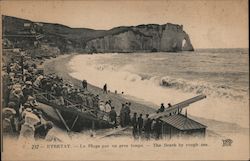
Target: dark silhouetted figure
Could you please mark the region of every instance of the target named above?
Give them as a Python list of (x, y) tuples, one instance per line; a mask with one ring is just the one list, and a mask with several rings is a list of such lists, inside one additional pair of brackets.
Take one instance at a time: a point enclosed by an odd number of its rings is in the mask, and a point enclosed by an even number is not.
[(161, 123), (159, 118), (157, 118), (154, 126), (154, 130), (156, 139), (160, 139), (161, 135), (161, 132), (162, 128), (161, 130), (162, 126), (162, 123)]
[(129, 125), (130, 123), (130, 111), (131, 113), (130, 108), (131, 104), (127, 103), (126, 102), (124, 111), (125, 113), (125, 126)]
[(138, 124), (137, 117), (137, 113), (134, 113), (133, 118), (132, 116), (131, 122), (133, 129), (133, 130), (132, 132), (135, 139), (137, 137), (138, 129)]
[(23, 90), (24, 102), (26, 102), (28, 98), (28, 96), (33, 96), (34, 91), (33, 93), (33, 91), (32, 84), (29, 80), (28, 82), (27, 80), (26, 85), (23, 89), (22, 92)]
[(161, 107), (159, 108), (157, 112), (164, 112), (165, 111), (165, 107), (163, 103), (161, 103)]
[(122, 107), (120, 111), (120, 123), (121, 127), (125, 127), (125, 106), (126, 105), (122, 104)]
[(105, 82), (105, 85), (103, 87), (103, 93), (106, 93), (107, 95), (107, 84)]
[(82, 81), (82, 86), (84, 90), (86, 89), (87, 91), (87, 81), (85, 80)]
[(140, 136), (142, 134), (143, 122), (142, 114), (140, 114), (140, 116), (138, 118), (138, 130)]
[(145, 137), (146, 139), (150, 139), (151, 127), (152, 121), (149, 117), (149, 114), (146, 114), (145, 122), (144, 125)]
[(116, 110), (115, 112), (114, 107), (111, 107), (111, 110), (109, 114), (110, 120), (113, 124), (114, 122), (114, 127), (117, 127), (117, 118), (116, 120), (117, 115)]

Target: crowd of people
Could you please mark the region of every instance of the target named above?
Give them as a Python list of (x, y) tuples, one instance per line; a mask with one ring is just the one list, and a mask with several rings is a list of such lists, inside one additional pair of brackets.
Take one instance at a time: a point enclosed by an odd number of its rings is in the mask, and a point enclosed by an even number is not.
[(14, 137), (19, 139), (23, 138), (30, 139), (45, 139), (49, 131), (53, 128), (53, 124), (51, 121), (47, 121), (44, 116), (43, 111), (39, 109), (39, 105), (35, 99), (33, 86), (41, 75), (42, 74), (35, 63), (31, 63), (23, 60), (23, 56), (18, 59), (11, 58), (8, 63), (4, 66), (4, 70), (2, 70), (3, 86), (3, 100), (2, 104), (4, 108), (2, 110), (3, 115), (2, 120), (3, 131), (3, 135), (6, 136)]
[[(131, 102), (127, 102), (124, 104), (122, 104), (122, 109), (121, 107), (119, 118), (120, 118), (119, 123), (121, 127), (133, 126), (132, 127), (132, 134), (135, 139), (141, 138), (143, 139), (147, 139), (147, 140), (151, 138), (160, 139), (162, 135), (162, 121), (161, 123), (160, 119), (151, 119), (148, 114), (147, 113), (144, 117), (143, 114), (136, 115), (138, 114), (135, 111), (131, 117)], [(164, 111), (163, 109), (162, 113)]]
[[(82, 88), (77, 88), (70, 82), (65, 82), (62, 78), (55, 74), (50, 74), (46, 75), (37, 68), (37, 64), (33, 60), (26, 61), (27, 57), (25, 56), (20, 57), (12, 57), (3, 67), (3, 99), (2, 105), (4, 105), (3, 114), (3, 132), (5, 136), (14, 136), (20, 138), (25, 136), (25, 138), (45, 138), (49, 130), (53, 127), (53, 123), (44, 119), (43, 112), (39, 107), (39, 104), (36, 100), (35, 90), (41, 93), (47, 93), (54, 97), (53, 103), (57, 105), (66, 107), (66, 101), (70, 99), (71, 103), (84, 105), (82, 107), (87, 107), (93, 114), (102, 119), (106, 116), (108, 121), (115, 126), (117, 126), (117, 115), (115, 109), (111, 104), (111, 100), (104, 102), (100, 100), (99, 95), (95, 95), (87, 90), (87, 80), (82, 80)], [(101, 112), (101, 115), (97, 114)]]
[[(159, 139), (162, 137), (162, 120), (161, 122), (160, 118), (152, 119), (149, 117), (149, 114), (146, 114), (144, 118), (142, 114), (141, 113), (138, 117), (137, 113), (134, 113), (132, 118), (131, 119), (131, 125), (133, 128), (132, 133), (135, 139), (142, 138), (148, 139), (152, 138)], [(156, 112), (156, 113), (160, 113), (165, 111), (166, 109), (163, 102), (162, 102), (160, 107)], [(169, 102), (167, 108), (173, 107), (172, 106)], [(130, 103), (129, 105), (131, 105)], [(171, 116), (171, 113), (170, 114)]]
[[(78, 88), (74, 86), (71, 82), (65, 82), (62, 78), (55, 74), (51, 74), (45, 75), (42, 71), (37, 68), (37, 65), (34, 60), (30, 60), (28, 56), (23, 56), (19, 57), (12, 57), (3, 67), (3, 101), (2, 103), (5, 108), (3, 110), (3, 132), (5, 136), (14, 136), (20, 138), (24, 137), (27, 138), (41, 138), (45, 139), (46, 135), (53, 126), (53, 123), (44, 119), (43, 111), (39, 108), (39, 104), (36, 99), (35, 91), (38, 91), (38, 93), (45, 93), (50, 94), (46, 96), (53, 96), (52, 103), (57, 105), (66, 107), (66, 101), (69, 100), (75, 104), (81, 104), (89, 109), (97, 116), (98, 111), (100, 111), (100, 102), (99, 95), (95, 95), (87, 91), (87, 82), (83, 80), (83, 88)], [(111, 105), (110, 110), (106, 109), (107, 115), (111, 112)], [(25, 59), (29, 59), (28, 61)]]
[[(141, 113), (138, 117), (136, 112), (131, 116), (131, 102), (122, 103), (119, 115), (117, 113), (116, 107), (113, 106), (111, 100), (104, 101), (99, 98), (99, 95), (95, 95), (87, 90), (87, 85), (88, 85), (86, 80), (82, 80), (82, 88), (77, 88), (70, 82), (65, 82), (62, 78), (55, 74), (51, 74), (45, 75), (42, 71), (37, 68), (37, 64), (32, 61), (26, 61), (24, 55), (20, 58), (11, 58), (9, 62), (4, 66), (5, 68), (3, 74), (3, 90), (4, 96), (3, 103), (5, 107), (3, 110), (3, 134), (23, 138), (45, 139), (48, 132), (53, 127), (53, 123), (44, 119), (43, 111), (39, 108), (39, 104), (36, 100), (36, 96), (34, 91), (39, 90), (42, 92), (48, 93), (52, 95), (56, 98), (54, 103), (58, 105), (68, 107), (65, 105), (67, 100), (77, 104), (77, 103), (89, 108), (97, 117), (101, 110), (105, 115), (101, 115), (102, 119), (106, 119), (116, 128), (120, 125), (122, 128), (130, 126), (133, 128), (132, 133), (135, 138), (143, 137), (147, 139), (154, 137), (158, 139), (161, 135), (161, 123), (159, 119), (150, 119), (148, 113), (144, 118)], [(106, 82), (103, 89), (103, 94), (108, 94), (107, 85)], [(165, 109), (163, 103), (157, 112), (163, 112)]]
[(159, 118), (155, 119), (153, 119), (149, 118), (149, 114), (146, 114), (145, 118), (141, 113), (138, 117), (137, 114), (138, 113), (134, 113), (132, 118), (131, 119), (131, 124), (133, 128), (132, 132), (133, 136), (135, 139), (142, 138), (149, 140), (151, 138), (160, 139), (162, 136), (162, 123)]

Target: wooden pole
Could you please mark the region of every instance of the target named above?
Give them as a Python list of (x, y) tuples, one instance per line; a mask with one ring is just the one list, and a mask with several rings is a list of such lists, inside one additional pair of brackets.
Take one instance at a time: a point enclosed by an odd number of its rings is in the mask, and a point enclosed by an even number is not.
[(71, 127), (71, 131), (72, 130), (75, 124), (78, 119), (78, 115), (77, 115)]
[(172, 128), (170, 126), (170, 140), (171, 138)]
[(164, 135), (165, 135), (164, 132), (164, 123), (162, 121), (161, 132), (161, 137), (164, 138), (165, 138)]
[(55, 109), (60, 119), (63, 123), (67, 130), (67, 131), (71, 131), (70, 130), (64, 119), (61, 114), (59, 110), (57, 109)]

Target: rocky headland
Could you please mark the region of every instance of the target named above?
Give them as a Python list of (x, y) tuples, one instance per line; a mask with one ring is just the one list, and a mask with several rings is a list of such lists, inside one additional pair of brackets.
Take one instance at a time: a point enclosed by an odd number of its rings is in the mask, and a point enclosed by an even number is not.
[(74, 52), (85, 53), (121, 52), (125, 53), (138, 52), (168, 52), (191, 51), (195, 50), (187, 33), (183, 29), (182, 25), (167, 23), (162, 25), (154, 24), (150, 24), (134, 26), (126, 26), (116, 27), (109, 30), (96, 30), (85, 28), (72, 28), (60, 24), (56, 24), (39, 22), (35, 22), (28, 20), (7, 16), (2, 16), (3, 32), (3, 43), (4, 48), (26, 48), (30, 50), (32, 46), (36, 50), (37, 48), (44, 49), (51, 49), (57, 53), (70, 53)]

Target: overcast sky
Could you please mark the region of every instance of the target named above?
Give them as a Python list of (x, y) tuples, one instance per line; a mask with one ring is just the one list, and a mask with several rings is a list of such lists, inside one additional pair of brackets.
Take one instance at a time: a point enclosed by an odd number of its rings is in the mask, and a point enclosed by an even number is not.
[(127, 26), (152, 23), (163, 24), (169, 22), (183, 25), (185, 31), (189, 34), (191, 41), (195, 48), (227, 48), (248, 47), (248, 4), (247, 0), (177, 0), (154, 0), (141, 1), (137, 0), (123, 1), (74, 1), (33, 1), (29, 0), (25, 1), (8, 1), (6, 0), (1, 2), (1, 10), (2, 14), (12, 16), (28, 19), (35, 21), (58, 23), (73, 27), (81, 27), (97, 29), (110, 29), (117, 26)]

